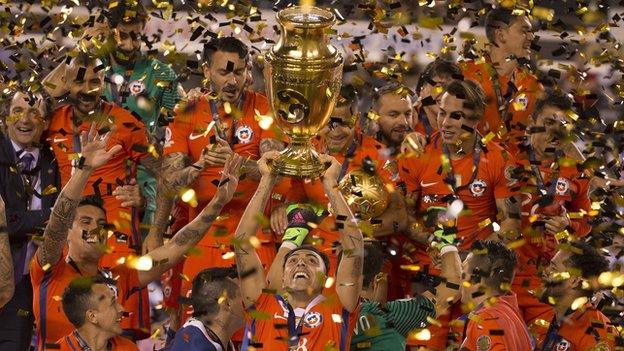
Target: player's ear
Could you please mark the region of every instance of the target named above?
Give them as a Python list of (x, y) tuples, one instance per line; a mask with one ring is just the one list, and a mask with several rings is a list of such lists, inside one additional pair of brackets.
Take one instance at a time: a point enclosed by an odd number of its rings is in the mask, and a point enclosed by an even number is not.
[(505, 28), (500, 27), (496, 28), (494, 32), (495, 36), (495, 44), (500, 46), (501, 44), (505, 44), (507, 41), (506, 35), (507, 33), (506, 28)]
[(92, 324), (98, 324), (97, 312), (95, 310), (89, 309), (85, 312), (85, 322), (88, 322)]
[(202, 65), (202, 71), (204, 76), (207, 81), (210, 81), (210, 66), (208, 62), (204, 62)]

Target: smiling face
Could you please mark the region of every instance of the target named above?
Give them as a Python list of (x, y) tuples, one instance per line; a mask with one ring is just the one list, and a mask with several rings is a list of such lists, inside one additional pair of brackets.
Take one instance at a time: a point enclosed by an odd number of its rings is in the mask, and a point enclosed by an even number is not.
[(69, 233), (68, 240), (69, 251), (71, 257), (86, 257), (97, 261), (104, 253), (104, 247), (107, 238), (106, 221), (106, 215), (104, 211), (98, 207), (91, 205), (82, 205), (77, 208), (75, 217)]
[(285, 263), (284, 270), (284, 275), (282, 279), (283, 286), (285, 290), (297, 292), (307, 292), (309, 296), (314, 296), (318, 294), (322, 291), (327, 269), (321, 257), (316, 252), (309, 250), (301, 249), (289, 256)]
[(119, 303), (115, 292), (112, 287), (105, 284), (94, 284), (92, 287), (92, 299), (94, 299), (94, 308), (87, 311), (87, 320), (88, 320), (97, 325), (99, 330), (109, 335), (114, 336), (120, 335), (123, 331), (121, 325), (121, 321), (123, 313), (123, 308)]
[(379, 118), (377, 121), (383, 141), (391, 146), (400, 146), (413, 124), (413, 111), (411, 97), (392, 93), (388, 93), (380, 97), (374, 109)]
[(550, 106), (546, 105), (540, 112), (531, 126), (529, 137), (531, 147), (539, 154), (552, 154), (557, 150), (561, 148), (566, 139), (569, 135), (569, 129), (573, 127), (564, 111), (554, 106)]
[(564, 250), (560, 250), (551, 260), (550, 264), (548, 266), (544, 271), (542, 279), (545, 286), (543, 297), (544, 302), (547, 302), (547, 297), (552, 297), (555, 301), (568, 294), (568, 292), (577, 288), (577, 283), (581, 279), (576, 277), (572, 277), (569, 272), (571, 266), (568, 261), (570, 253)]
[(242, 93), (248, 78), (248, 72), (249, 66), (244, 58), (240, 58), (238, 53), (222, 51), (218, 51), (213, 53), (209, 64), (204, 65), (204, 76), (210, 82), (212, 91), (218, 94), (221, 100), (225, 102), (234, 103), (238, 101)]
[(507, 27), (499, 29), (498, 43), (508, 54), (518, 57), (529, 58), (531, 53), (531, 43), (534, 38), (531, 22), (529, 20), (526, 16), (520, 16), (514, 17), (511, 23), (512, 24)]
[(16, 92), (11, 101), (10, 108), (10, 114), (6, 121), (8, 137), (22, 148), (28, 148), (39, 142), (43, 131), (48, 128), (49, 122), (45, 117), (46, 112), (45, 103), (41, 94), (29, 94), (22, 92)]
[(343, 105), (335, 108), (328, 125), (322, 128), (319, 133), (324, 139), (326, 148), (330, 153), (345, 152), (348, 147), (352, 142), (355, 136), (355, 119), (351, 112), (351, 109), (349, 105)]
[(443, 142), (448, 145), (457, 145), (474, 134), (466, 130), (465, 126), (476, 130), (479, 119), (475, 116), (475, 112), (468, 108), (464, 107), (464, 100), (448, 93), (443, 94), (440, 104), (438, 116), (438, 123), (440, 127), (440, 131)]
[[(74, 61), (70, 65), (70, 71), (72, 75), (69, 79), (71, 80), (71, 84), (69, 94), (69, 98), (73, 106), (80, 114), (85, 115), (89, 114), (97, 108), (101, 100), (101, 94), (104, 82), (104, 73), (102, 69), (97, 72), (94, 72), (95, 64), (91, 64), (81, 70), (80, 64)], [(79, 76), (80, 72), (84, 72), (83, 76)]]

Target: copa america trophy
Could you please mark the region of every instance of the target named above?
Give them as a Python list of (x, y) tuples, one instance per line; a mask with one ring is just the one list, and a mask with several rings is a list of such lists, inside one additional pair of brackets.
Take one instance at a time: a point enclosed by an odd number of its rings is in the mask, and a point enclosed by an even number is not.
[(321, 164), (310, 141), (322, 127), (326, 125), (334, 108), (341, 87), (343, 59), (334, 46), (330, 44), (329, 30), (335, 22), (335, 16), (329, 11), (315, 7), (303, 7), (295, 6), (280, 11), (277, 15), (277, 20), (281, 28), (281, 34), (278, 41), (265, 56), (266, 69), (265, 73), (267, 93), (274, 115), (274, 122), (290, 139), (288, 146), (273, 163), (273, 171), (278, 174), (292, 177), (309, 178), (316, 178), (323, 172), (325, 166)]

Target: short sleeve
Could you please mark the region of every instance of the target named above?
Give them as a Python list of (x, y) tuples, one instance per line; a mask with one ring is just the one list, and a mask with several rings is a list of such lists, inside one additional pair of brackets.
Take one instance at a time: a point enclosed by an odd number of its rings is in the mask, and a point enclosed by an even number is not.
[(506, 351), (508, 350), (503, 339), (504, 334), (501, 335), (502, 329), (496, 319), (486, 314), (479, 316), (480, 323), (469, 319), (466, 331), (466, 336), (463, 343), (462, 342), (461, 350), (475, 351), (479, 350), (502, 351)]
[(177, 111), (173, 121), (165, 129), (165, 140), (163, 150), (164, 155), (180, 152), (184, 154), (189, 154), (188, 136), (190, 135), (192, 129), (193, 119), (193, 108), (189, 111)]
[(494, 198), (499, 199), (507, 198), (516, 195), (517, 191), (514, 191), (517, 180), (513, 178), (514, 173), (513, 171), (517, 166), (511, 155), (507, 153), (503, 155), (504, 151), (499, 151), (498, 150), (489, 152), (497, 152), (491, 159), (489, 171), (491, 175), (494, 186)]
[(33, 286), (37, 286), (44, 278), (44, 274), (51, 274), (53, 278), (59, 275), (63, 268), (63, 264), (66, 256), (62, 256), (56, 264), (44, 267), (42, 267), (38, 260), (36, 252), (30, 263), (30, 271), (31, 281), (33, 284)]

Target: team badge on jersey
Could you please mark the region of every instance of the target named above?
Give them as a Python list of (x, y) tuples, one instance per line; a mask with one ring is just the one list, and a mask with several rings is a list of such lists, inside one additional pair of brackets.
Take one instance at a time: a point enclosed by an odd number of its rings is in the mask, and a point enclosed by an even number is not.
[(477, 350), (480, 351), (487, 351), (491, 349), (491, 340), (489, 336), (485, 335), (480, 335), (476, 342)]
[(322, 322), (322, 315), (318, 312), (310, 312), (304, 316), (304, 323), (307, 328), (315, 328), (319, 326)]
[(131, 95), (137, 95), (141, 93), (145, 90), (145, 84), (140, 80), (135, 80), (137, 81), (133, 81), (129, 84), (129, 88)]
[(566, 195), (566, 194), (568, 191), (570, 186), (568, 180), (564, 178), (558, 178), (556, 186), (556, 191), (557, 195), (562, 195), (560, 196)]
[(470, 185), (470, 190), (471, 194), (475, 197), (479, 197), (483, 195), (487, 188), (487, 184), (483, 180), (479, 179), (475, 179)]
[(520, 95), (516, 97), (513, 106), (516, 111), (523, 111), (527, 109), (529, 102), (529, 100), (526, 94), (520, 94)]
[(556, 351), (566, 351), (570, 349), (570, 342), (564, 339), (562, 339), (556, 346)]
[(253, 136), (253, 130), (249, 127), (244, 125), (237, 128), (235, 134), (240, 143), (244, 144), (250, 142)]

